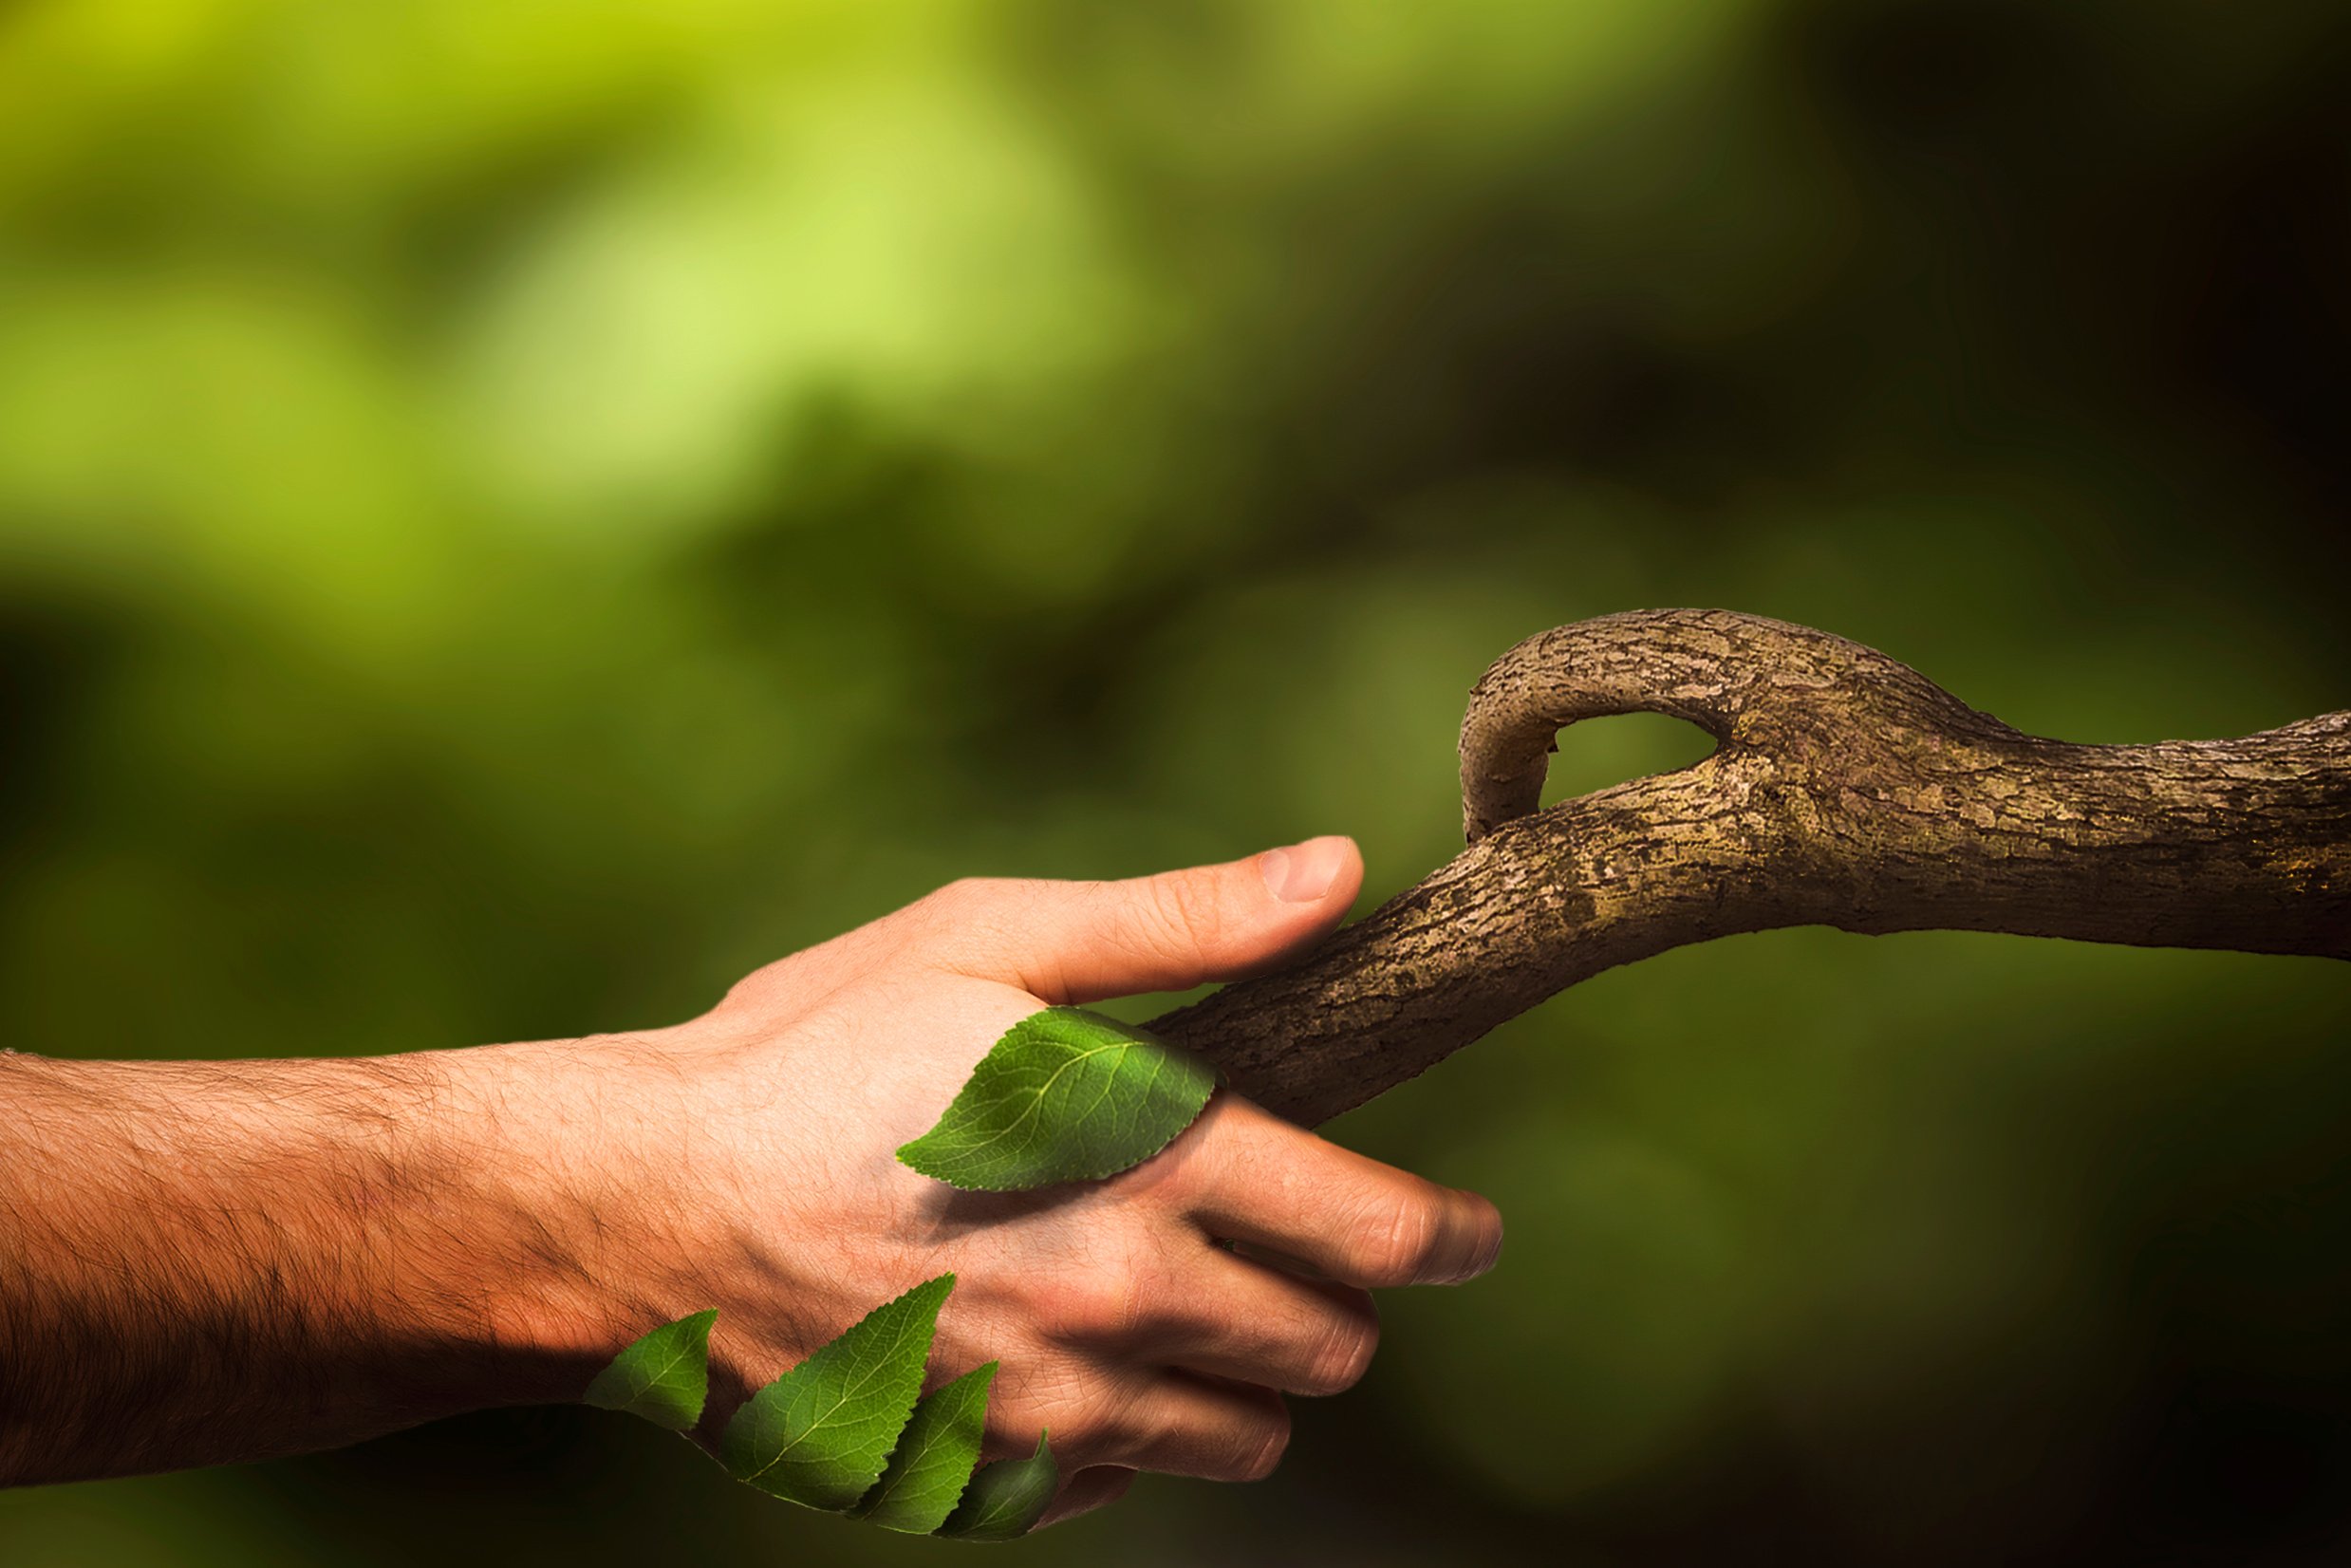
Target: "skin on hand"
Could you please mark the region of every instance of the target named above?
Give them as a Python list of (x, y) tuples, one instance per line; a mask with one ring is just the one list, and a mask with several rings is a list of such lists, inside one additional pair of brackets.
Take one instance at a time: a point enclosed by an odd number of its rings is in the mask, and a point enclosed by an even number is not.
[(1351, 840), (1325, 838), (1231, 863), (1112, 883), (972, 880), (754, 973), (704, 1017), (653, 1034), (484, 1050), (508, 1129), (538, 1129), (545, 1147), (519, 1149), (549, 1184), (538, 1208), (572, 1266), (525, 1333), (605, 1356), (658, 1322), (716, 1305), (710, 1410), (697, 1438), (710, 1446), (739, 1401), (912, 1283), (952, 1269), (959, 1281), (941, 1316), (927, 1387), (998, 1358), (984, 1457), (1026, 1454), (1048, 1428), (1066, 1481), (1050, 1520), (1111, 1502), (1139, 1469), (1239, 1481), (1270, 1473), (1289, 1439), (1283, 1394), (1333, 1395), (1363, 1376), (1378, 1335), (1369, 1287), (1461, 1281), (1493, 1265), (1502, 1227), (1491, 1204), (1344, 1150), (1220, 1089), (1198, 1122), (1161, 1154), (1110, 1180), (1017, 1193), (961, 1192), (900, 1165), (893, 1151), (930, 1126), (1000, 1033), (1039, 1007), (1233, 979), (1266, 967), (1334, 927), (1360, 889), (1362, 864)]
[(574, 1401), (611, 1355), (658, 1323), (718, 1307), (705, 1445), (745, 1397), (913, 1283), (954, 1271), (930, 1363), (931, 1387), (997, 1358), (984, 1456), (1026, 1455), (1048, 1428), (1066, 1481), (1053, 1518), (1110, 1502), (1139, 1468), (1239, 1481), (1269, 1472), (1289, 1435), (1282, 1393), (1334, 1394), (1361, 1377), (1377, 1337), (1369, 1287), (1464, 1279), (1493, 1264), (1502, 1230), (1491, 1204), (1341, 1149), (1223, 1091), (1163, 1153), (1110, 1180), (1016, 1193), (961, 1192), (898, 1163), (894, 1150), (928, 1129), (1005, 1028), (1041, 1007), (1231, 979), (1269, 965), (1338, 924), (1361, 885), (1353, 844), (1331, 837), (1236, 862), (1112, 884), (969, 880), (753, 974), (704, 1017), (664, 1031), (355, 1059), (179, 1062), (57, 1060), (0, 1051), (0, 1484), (87, 1478), (308, 1451), (487, 1405)]

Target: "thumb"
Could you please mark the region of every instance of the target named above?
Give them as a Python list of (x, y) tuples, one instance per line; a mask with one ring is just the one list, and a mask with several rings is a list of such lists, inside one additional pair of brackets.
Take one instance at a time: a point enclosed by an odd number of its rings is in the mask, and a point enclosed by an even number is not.
[(1352, 838), (1331, 834), (1233, 861), (1108, 883), (977, 878), (942, 890), (942, 955), (955, 969), (1017, 984), (1046, 1001), (1074, 1003), (1140, 992), (1176, 990), (1254, 973), (1323, 936), (1344, 918), (1362, 884), (1362, 859)]

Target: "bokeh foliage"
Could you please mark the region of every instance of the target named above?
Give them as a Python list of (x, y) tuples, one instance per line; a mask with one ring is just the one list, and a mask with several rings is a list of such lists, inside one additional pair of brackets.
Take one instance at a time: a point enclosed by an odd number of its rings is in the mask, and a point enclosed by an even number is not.
[[(1129, 874), (1336, 830), (1359, 836), (1382, 897), (1454, 851), (1453, 731), (1469, 681), (1522, 634), (1613, 608), (1712, 603), (1814, 623), (1881, 646), (2019, 725), (2086, 740), (2241, 733), (2349, 703), (2351, 78), (2338, 4), (1726, 0), (1645, 5), (527, 0), (24, 0), (0, 9), (0, 665), (7, 677), (0, 980), (9, 1045), (93, 1056), (382, 1052), (667, 1022), (702, 1008), (742, 971), (966, 873)], [(1472, 1289), (1395, 1297), (1380, 1368), (1337, 1406), (1307, 1408), (1282, 1475), (1247, 1490), (1168, 1483), (1017, 1549), (1036, 1562), (1754, 1561), (2297, 1560), (2351, 1532), (2351, 983), (2339, 964), (1955, 937), (1789, 932), (1713, 943), (1599, 979), (1339, 1126), (1340, 1137), (1496, 1196), (1512, 1224), (1504, 1266)], [(24, 1562), (908, 1560), (949, 1550), (765, 1503), (634, 1423), (551, 1410), (468, 1418), (337, 1456), (0, 1497), (0, 1556)], [(1554, 795), (1687, 759), (1691, 732), (1623, 719), (1567, 737)]]

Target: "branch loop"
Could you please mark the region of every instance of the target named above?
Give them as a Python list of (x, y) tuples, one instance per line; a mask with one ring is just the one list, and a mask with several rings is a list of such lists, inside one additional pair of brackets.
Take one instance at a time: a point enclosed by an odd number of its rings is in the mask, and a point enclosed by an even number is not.
[[(1720, 936), (1811, 923), (1866, 934), (1937, 927), (2351, 958), (2351, 712), (2329, 715), (2240, 739), (2086, 747), (2026, 736), (1970, 707), (1883, 653), (1811, 628), (1720, 610), (1656, 610), (1604, 617), (1534, 636), (1502, 655), (1473, 688), (1461, 739), (1465, 851), (1290, 967), (1231, 985), (1148, 1026), (1216, 1059), (1241, 1088), (1285, 1115), (1315, 1123), (1380, 1093), (1546, 998), (1607, 968)], [(1537, 809), (1557, 731), (1578, 719), (1649, 710), (1692, 722), (1717, 738), (1716, 753), (1690, 767)]]
[(1501, 656), (1472, 688), (1460, 739), (1465, 837), (1473, 844), (1502, 824), (1537, 811), (1558, 732), (1577, 720), (1650, 711), (1692, 723), (1732, 752), (1786, 747), (1783, 767), (1803, 756), (1801, 745), (1869, 700), (1912, 711), (1945, 729), (2013, 734), (1993, 719), (1974, 712), (1911, 669), (1862, 644), (1800, 625), (1722, 610), (1649, 610), (1604, 616), (1526, 638)]

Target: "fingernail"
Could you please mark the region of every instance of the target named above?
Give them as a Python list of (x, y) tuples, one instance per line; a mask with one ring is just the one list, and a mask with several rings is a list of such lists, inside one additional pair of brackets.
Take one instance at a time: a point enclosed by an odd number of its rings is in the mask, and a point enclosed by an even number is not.
[(1329, 835), (1264, 852), (1259, 859), (1268, 889), (1280, 901), (1292, 903), (1313, 902), (1323, 897), (1333, 886), (1346, 858), (1346, 839)]

